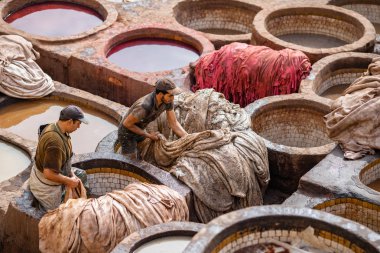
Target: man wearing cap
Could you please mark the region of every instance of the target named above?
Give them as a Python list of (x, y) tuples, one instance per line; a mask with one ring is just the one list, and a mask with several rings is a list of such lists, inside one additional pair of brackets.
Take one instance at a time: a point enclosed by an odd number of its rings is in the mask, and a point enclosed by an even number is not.
[(51, 210), (57, 208), (62, 201), (63, 189), (66, 186), (72, 188), (78, 187), (79, 179), (72, 173), (71, 166), (72, 146), (69, 134), (77, 130), (82, 122), (88, 124), (88, 122), (79, 106), (70, 105), (61, 110), (58, 122), (40, 126), (39, 133), (39, 138), (34, 162), (29, 180), (29, 184), (30, 190), (45, 210)]
[(174, 95), (180, 94), (180, 91), (171, 80), (165, 78), (157, 81), (155, 85), (155, 91), (139, 99), (131, 106), (129, 110), (123, 118), (118, 129), (118, 139), (121, 145), (122, 154), (128, 155), (132, 158), (136, 158), (136, 151), (137, 143), (142, 141), (146, 138), (149, 138), (154, 141), (158, 140), (158, 133), (149, 133), (144, 130), (148, 124), (160, 116), (163, 111), (166, 111), (167, 118), (169, 126), (178, 137), (182, 137), (188, 133), (186, 132), (179, 123), (173, 110), (174, 106), (173, 105)]

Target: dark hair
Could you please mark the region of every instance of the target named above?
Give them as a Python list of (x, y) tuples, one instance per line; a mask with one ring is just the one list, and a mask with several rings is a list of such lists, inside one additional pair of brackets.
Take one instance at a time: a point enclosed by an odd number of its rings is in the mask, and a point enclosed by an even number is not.
[(156, 89), (155, 93), (156, 91), (156, 94), (163, 93), (164, 95), (168, 93), (167, 91), (160, 90)]

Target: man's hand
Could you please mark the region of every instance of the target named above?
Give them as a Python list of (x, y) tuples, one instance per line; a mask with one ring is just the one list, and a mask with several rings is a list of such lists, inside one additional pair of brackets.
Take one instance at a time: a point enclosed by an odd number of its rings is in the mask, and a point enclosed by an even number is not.
[(72, 177), (68, 177), (67, 179), (66, 186), (71, 187), (69, 188), (74, 188), (78, 186), (79, 182), (80, 179), (74, 176)]
[(152, 140), (153, 141), (158, 141), (159, 139), (158, 134), (159, 136), (159, 132), (156, 132), (152, 133), (146, 133), (146, 137)]

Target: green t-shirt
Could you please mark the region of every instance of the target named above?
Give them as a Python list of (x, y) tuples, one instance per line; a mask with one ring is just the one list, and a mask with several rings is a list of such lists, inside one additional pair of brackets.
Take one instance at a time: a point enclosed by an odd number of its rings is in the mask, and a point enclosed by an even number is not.
[(123, 123), (126, 118), (131, 114), (139, 120), (135, 125), (144, 130), (148, 124), (154, 120), (159, 117), (162, 112), (167, 111), (173, 110), (174, 106), (173, 103), (166, 104), (161, 102), (160, 106), (157, 106), (156, 102), (156, 93), (152, 92), (139, 99), (130, 107), (128, 112), (124, 116), (120, 123), (119, 128), (119, 132), (135, 135), (135, 134), (124, 127)]
[(47, 168), (52, 170), (58, 173), (62, 173), (62, 169), (65, 163), (71, 158), (72, 152), (72, 147), (70, 137), (68, 134), (63, 134), (56, 124), (50, 124), (44, 129), (39, 138), (36, 152), (35, 161), (37, 169), (43, 172), (43, 168)]

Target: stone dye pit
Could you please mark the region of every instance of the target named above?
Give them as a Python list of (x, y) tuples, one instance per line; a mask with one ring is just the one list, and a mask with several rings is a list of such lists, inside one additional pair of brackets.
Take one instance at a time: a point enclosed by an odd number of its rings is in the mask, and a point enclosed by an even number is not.
[(138, 39), (125, 42), (115, 46), (108, 52), (107, 57), (109, 61), (117, 65), (130, 71), (141, 72), (155, 72), (175, 69), (186, 66), (190, 63), (198, 59), (199, 55), (197, 51), (189, 45), (176, 41), (164, 39), (152, 39), (146, 38), (144, 39)]
[(372, 51), (374, 46), (376, 33), (372, 24), (362, 16), (352, 11), (341, 8), (329, 6), (317, 5), (294, 6), (290, 5), (263, 10), (258, 13), (253, 21), (252, 44), (265, 45), (275, 49), (291, 48), (299, 50), (305, 53), (310, 59), (312, 63), (328, 55), (340, 52), (351, 51), (359, 51), (363, 52)]
[(85, 37), (100, 31), (110, 26), (117, 19), (117, 13), (113, 6), (106, 2), (101, 2), (97, 0), (77, 0), (73, 1), (69, 0), (54, 1), (34, 0), (26, 2), (22, 0), (10, 0), (1, 2), (1, 14), (0, 25), (4, 26), (7, 31), (11, 34), (17, 34), (22, 36), (27, 39), (31, 38), (47, 42), (68, 41)]
[(252, 29), (252, 21), (257, 13), (262, 8), (247, 1), (225, 0), (221, 0), (213, 1), (207, 0), (198, 2), (190, 1), (181, 1), (175, 6), (173, 10), (175, 18), (179, 23), (187, 27), (203, 32), (206, 37), (214, 44), (217, 49), (224, 45), (234, 42), (240, 42), (249, 43)]
[(312, 70), (308, 78), (302, 81), (300, 87), (300, 93), (315, 94), (322, 97), (333, 100), (342, 95), (344, 90), (356, 79), (363, 75), (367, 70), (368, 65), (372, 62), (372, 59), (378, 56), (377, 54), (349, 52), (351, 53), (341, 53), (328, 56), (312, 65)]
[[(102, 16), (94, 10), (84, 6), (67, 2), (50, 2), (45, 2), (28, 5), (6, 17), (5, 21), (10, 24), (13, 28), (18, 29), (31, 34), (49, 37), (61, 37), (75, 35), (85, 32), (103, 23)], [(60, 17), (59, 19), (55, 18), (58, 16)]]
[[(59, 112), (66, 106), (75, 102), (64, 101), (56, 99), (43, 99), (32, 101), (19, 102), (0, 108), (0, 127), (21, 136), (26, 139), (37, 141), (38, 139), (38, 129), (40, 125), (57, 122), (59, 116)], [(82, 108), (86, 116), (91, 123), (87, 125), (82, 123), (79, 130), (71, 134), (74, 153), (86, 153), (95, 151), (95, 149), (99, 141), (110, 132), (116, 129), (117, 122), (110, 117), (93, 109), (84, 107), (79, 104)]]
[(204, 224), (188, 222), (172, 222), (153, 226), (141, 230), (130, 235), (121, 242), (118, 245), (111, 253), (155, 253), (159, 252), (176, 253), (181, 253), (190, 242), (192, 238), (197, 232), (204, 227)]
[(293, 192), (297, 189), (299, 180), (303, 175), (321, 160), (334, 148), (335, 144), (328, 138), (323, 119), (323, 116), (329, 112), (329, 107), (323, 100), (310, 96), (298, 94), (292, 94), (288, 95), (267, 97), (256, 101), (244, 109), (251, 115), (252, 125), (252, 129), (258, 134), (263, 137), (268, 150), (268, 156), (271, 175), (270, 185), (283, 191), (289, 193)]
[(380, 217), (380, 206), (369, 202), (354, 198), (340, 198), (329, 200), (315, 206), (314, 205), (314, 209), (320, 210), (326, 212), (346, 218), (364, 225), (369, 228), (378, 233), (380, 232), (380, 227), (379, 223)]
[(206, 225), (193, 239), (189, 246), (185, 249), (184, 253), (190, 253), (194, 252), (203, 253), (221, 253), (250, 252), (256, 247), (264, 246), (266, 244), (286, 243), (301, 237), (301, 232), (310, 226), (314, 229), (313, 235), (324, 244), (327, 248), (333, 252), (378, 252), (380, 248), (378, 244), (380, 236), (369, 229), (343, 218), (322, 212), (310, 209), (303, 209), (288, 207), (274, 206), (248, 208), (223, 215), (215, 219)]

